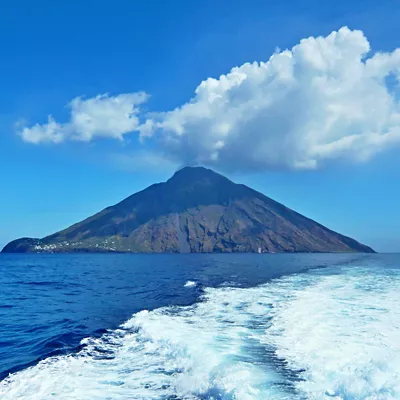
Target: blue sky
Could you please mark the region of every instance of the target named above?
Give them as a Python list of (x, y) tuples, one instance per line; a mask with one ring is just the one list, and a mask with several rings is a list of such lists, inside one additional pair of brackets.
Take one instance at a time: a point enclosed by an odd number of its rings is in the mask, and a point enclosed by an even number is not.
[[(216, 78), (247, 62), (267, 61), (271, 55), (299, 44), (302, 38), (326, 36), (346, 25), (352, 30), (361, 30), (370, 43), (371, 52), (392, 52), (399, 46), (398, 23), (400, 16), (398, 1), (284, 1), (155, 1), (84, 1), (63, 2), (45, 1), (9, 3), (0, 5), (0, 36), (2, 55), (0, 79), (3, 95), (0, 99), (0, 161), (2, 188), (0, 199), (0, 247), (10, 240), (22, 236), (40, 237), (65, 227), (155, 182), (167, 179), (179, 165), (187, 163), (191, 156), (207, 160), (208, 143), (203, 152), (197, 151), (198, 140), (171, 149), (155, 134), (140, 141), (138, 133), (124, 134), (119, 139), (93, 136), (86, 140), (65, 139), (59, 143), (43, 140), (33, 143), (21, 138), (21, 129), (26, 127), (30, 135), (35, 124), (45, 124), (50, 113), (59, 124), (69, 123), (70, 111), (66, 105), (80, 95), (85, 100), (108, 92), (110, 97), (126, 93), (146, 92), (151, 96), (141, 107), (137, 124), (144, 123), (146, 119), (160, 124), (159, 130), (179, 118), (179, 125), (198, 138), (210, 125), (204, 123), (203, 116), (185, 125), (186, 115), (167, 113), (188, 103), (200, 83), (210, 77)], [(270, 157), (282, 151), (282, 146), (275, 149), (269, 140), (263, 154), (254, 163), (254, 168), (237, 168), (228, 160), (237, 157), (221, 150), (217, 159), (211, 154), (209, 164), (236, 181), (245, 183), (325, 225), (366, 243), (381, 251), (400, 251), (400, 160), (397, 142), (385, 144), (384, 149), (360, 161), (351, 162), (364, 152), (372, 153), (370, 147), (353, 148), (351, 152), (318, 159), (318, 168), (298, 168), (291, 162), (300, 154), (287, 152), (280, 163)], [(252, 165), (254, 149), (243, 148), (243, 165)], [(72, 135), (73, 123), (60, 130), (65, 136)], [(261, 121), (258, 116), (253, 125), (244, 125), (258, 132)], [(396, 80), (389, 75), (389, 91), (396, 90)], [(270, 119), (268, 134), (281, 126)], [(160, 159), (159, 147), (168, 157)], [(224, 147), (238, 153), (233, 144)], [(286, 111), (281, 118), (290, 119)]]

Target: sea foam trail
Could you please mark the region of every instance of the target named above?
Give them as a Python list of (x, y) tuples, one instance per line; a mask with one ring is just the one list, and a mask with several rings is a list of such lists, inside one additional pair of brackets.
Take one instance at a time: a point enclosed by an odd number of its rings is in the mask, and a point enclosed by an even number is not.
[(33, 367), (12, 375), (0, 384), (0, 398), (4, 400), (27, 399), (31, 400), (64, 399), (68, 400), (133, 399), (273, 399), (294, 399), (391, 400), (400, 398), (400, 276), (394, 271), (382, 276), (360, 268), (348, 268), (333, 276), (326, 271), (312, 271), (275, 280), (265, 285), (246, 289), (226, 287), (205, 290), (204, 300), (190, 307), (171, 307), (137, 313), (119, 329), (111, 332), (98, 339), (90, 338), (84, 340), (84, 348), (79, 354), (49, 358)]
[(400, 399), (400, 278), (398, 273), (381, 276), (373, 272), (360, 269), (349, 270), (346, 274), (329, 276), (317, 280), (304, 290), (298, 290), (291, 300), (276, 302), (274, 312), (273, 323), (263, 339), (264, 343), (275, 346), (277, 356), (288, 361), (288, 367), (306, 370), (302, 375), (304, 381), (297, 383), (297, 387), (311, 399), (376, 399), (389, 400)]

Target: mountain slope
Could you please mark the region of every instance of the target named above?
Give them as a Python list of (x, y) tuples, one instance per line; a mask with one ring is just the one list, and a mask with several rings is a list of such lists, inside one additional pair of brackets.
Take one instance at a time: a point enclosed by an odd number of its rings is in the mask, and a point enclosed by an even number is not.
[(352, 239), (339, 234), (303, 216), (258, 192), (244, 185), (234, 183), (221, 175), (203, 167), (185, 167), (166, 182), (153, 185), (98, 213), (62, 231), (41, 239), (22, 238), (14, 241), (5, 246), (2, 252), (84, 252), (107, 251), (136, 252), (252, 252), (256, 251), (269, 252), (374, 252), (370, 247), (363, 245)]

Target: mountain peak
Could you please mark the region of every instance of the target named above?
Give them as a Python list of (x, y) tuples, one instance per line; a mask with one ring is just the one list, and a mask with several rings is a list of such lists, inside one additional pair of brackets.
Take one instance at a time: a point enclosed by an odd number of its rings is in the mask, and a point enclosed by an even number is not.
[(104, 252), (111, 251), (140, 253), (145, 252), (338, 252), (374, 252), (371, 248), (333, 231), (269, 198), (243, 185), (234, 183), (225, 177), (207, 168), (187, 166), (179, 170), (165, 183), (154, 185), (64, 230), (42, 239), (23, 238), (9, 243), (2, 251), (7, 252)]
[(202, 182), (216, 183), (227, 182), (231, 182), (227, 178), (212, 170), (201, 166), (185, 166), (174, 173), (174, 174), (167, 182), (171, 182), (179, 184), (191, 183)]

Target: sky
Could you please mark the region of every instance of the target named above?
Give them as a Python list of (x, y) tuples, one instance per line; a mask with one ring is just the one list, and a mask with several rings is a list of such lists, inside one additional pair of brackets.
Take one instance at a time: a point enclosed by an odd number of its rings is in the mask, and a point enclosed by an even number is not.
[(379, 251), (400, 252), (400, 107), (399, 98), (400, 58), (398, 27), (400, 16), (400, 0), (304, 1), (231, 0), (171, 1), (84, 0), (63, 2), (21, 0), (17, 2), (5, 1), (0, 5), (1, 86), (3, 95), (0, 99), (0, 247), (19, 237), (41, 237), (66, 227), (154, 183), (168, 179), (177, 169), (185, 165), (204, 165), (222, 173), (236, 182), (244, 183), (331, 228), (367, 244)]

